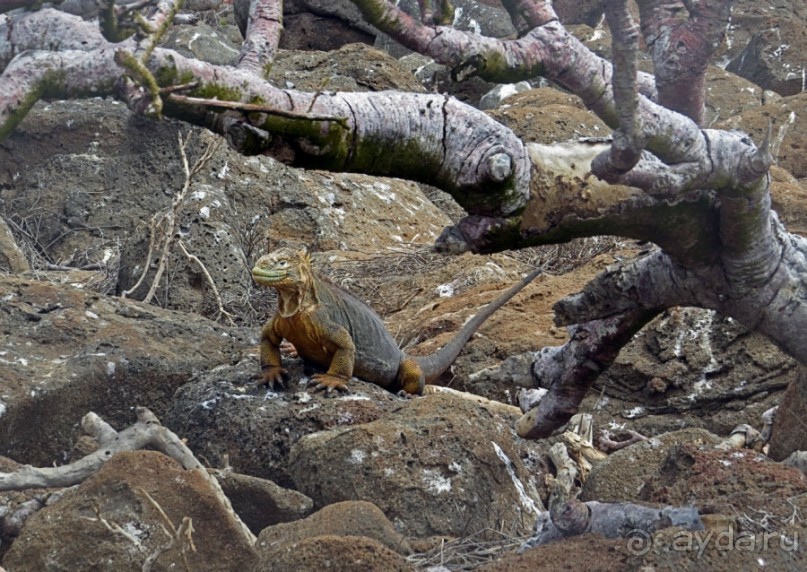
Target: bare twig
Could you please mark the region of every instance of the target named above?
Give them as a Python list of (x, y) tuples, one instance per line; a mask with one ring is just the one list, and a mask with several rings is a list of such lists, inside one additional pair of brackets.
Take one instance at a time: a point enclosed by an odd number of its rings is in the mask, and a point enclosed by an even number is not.
[[(153, 299), (167, 265), (168, 260), (172, 246), (177, 239), (176, 227), (179, 213), (184, 205), (194, 177), (208, 162), (220, 145), (220, 140), (208, 145), (200, 158), (191, 167), (188, 161), (186, 150), (191, 137), (184, 138), (180, 132), (178, 137), (180, 156), (185, 176), (182, 188), (178, 192), (173, 199), (171, 208), (164, 212), (155, 214), (150, 223), (149, 251), (141, 276), (133, 286), (122, 293), (122, 298), (130, 295), (139, 288), (149, 270), (155, 251), (160, 253), (158, 266), (150, 288), (142, 302), (150, 303)], [(221, 308), (221, 302), (216, 289), (216, 294)], [(205, 270), (206, 276), (210, 279), (209, 273)]]
[(644, 441), (648, 438), (632, 429), (619, 434), (615, 434), (608, 430), (602, 430), (598, 439), (599, 449), (607, 453), (611, 453), (622, 449), (638, 442)]
[(175, 546), (178, 547), (182, 560), (186, 572), (192, 572), (187, 559), (188, 551), (196, 552), (196, 548), (192, 538), (192, 534), (194, 530), (191, 517), (184, 516), (179, 526), (174, 525), (159, 503), (144, 489), (138, 487), (137, 492), (145, 497), (149, 502), (157, 511), (168, 527), (163, 526), (163, 529), (169, 537), (170, 543), (150, 556), (144, 564), (143, 567), (144, 572), (151, 568), (151, 564), (163, 553)]
[(524, 537), (512, 536), (495, 529), (483, 529), (468, 536), (451, 540), (444, 540), (437, 546), (427, 552), (411, 555), (406, 559), (418, 570), (470, 570), (476, 567), (492, 561), (506, 553), (515, 553), (516, 549), (525, 541)]
[[(202, 98), (179, 95), (175, 93), (170, 93), (168, 99), (176, 103), (191, 105), (197, 105), (207, 107), (242, 111), (247, 112), (257, 112), (270, 114), (289, 119), (299, 119), (309, 121), (331, 121), (340, 125), (345, 128), (348, 128), (347, 119), (343, 117), (310, 113), (310, 107), (309, 112), (301, 113), (279, 109), (273, 106), (224, 100)], [(317, 95), (322, 92), (317, 92), (311, 104), (312, 107)]]
[(134, 536), (125, 530), (115, 522), (111, 522), (102, 516), (100, 509), (97, 505), (92, 506), (97, 517), (80, 517), (91, 522), (98, 522), (104, 525), (107, 529), (115, 534), (119, 534), (128, 540), (138, 548), (142, 548), (142, 543)]
[(224, 308), (223, 303), (215, 282), (202, 261), (196, 256), (190, 253), (185, 246), (181, 239), (176, 242), (185, 255), (188, 258), (199, 266), (211, 288), (216, 299), (218, 311), (214, 319), (217, 319), (221, 316), (226, 317), (231, 325), (235, 325), (233, 315)]

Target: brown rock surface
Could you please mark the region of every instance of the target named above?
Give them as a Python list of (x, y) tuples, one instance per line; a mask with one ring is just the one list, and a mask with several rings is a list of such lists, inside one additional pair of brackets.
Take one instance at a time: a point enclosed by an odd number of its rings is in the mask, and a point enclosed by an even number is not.
[(201, 373), (198, 380), (186, 384), (175, 393), (171, 409), (164, 418), (164, 424), (188, 440), (188, 444), (195, 453), (217, 468), (228, 465), (237, 472), (269, 479), (284, 487), (293, 487), (287, 460), (288, 451), (302, 436), (321, 430), (373, 421), (400, 406), (401, 399), (375, 385), (358, 381), (351, 382), (351, 394), (332, 396), (306, 390), (302, 365), (298, 362), (291, 364), (289, 389), (276, 391), (255, 387), (252, 380), (259, 369), (257, 357), (244, 359), (234, 366), (224, 365), (210, 372)]
[(159, 417), (165, 412), (175, 390), (189, 381), (196, 371), (229, 362), (248, 343), (233, 329), (228, 329), (202, 317), (164, 310), (155, 306), (102, 295), (73, 286), (0, 275), (0, 297), (3, 301), (2, 335), (0, 369), (3, 411), (0, 421), (3, 453), (18, 461), (43, 466), (66, 460), (78, 435), (75, 428), (85, 414), (94, 411), (119, 428), (130, 424), (132, 406), (147, 405)]
[(719, 437), (699, 429), (686, 429), (679, 431), (671, 432), (630, 446), (611, 454), (605, 459), (594, 466), (585, 483), (580, 497), (582, 501), (596, 500), (600, 502), (635, 502), (639, 500), (643, 488), (648, 480), (659, 474), (660, 469), (666, 458), (668, 449), (677, 443), (690, 443), (695, 447), (712, 447), (721, 441)]
[(807, 102), (807, 92), (776, 100), (759, 108), (750, 109), (735, 116), (724, 119), (715, 124), (716, 129), (739, 129), (749, 134), (755, 142), (760, 143), (764, 140), (769, 124), (772, 123), (773, 133), (771, 144), (771, 152), (775, 163), (798, 179), (807, 178), (807, 159), (803, 151), (807, 145), (807, 131), (805, 127)]
[(266, 527), (259, 535), (256, 547), (260, 557), (269, 562), (268, 555), (286, 544), (295, 544), (310, 538), (325, 536), (342, 536), (363, 537), (375, 540), (389, 549), (404, 555), (410, 554), (412, 550), (408, 540), (395, 530), (393, 525), (376, 505), (365, 501), (345, 501), (328, 505), (306, 518), (293, 522)]
[(256, 536), (266, 527), (287, 522), (296, 521), (309, 515), (313, 509), (313, 501), (299, 492), (281, 487), (271, 481), (226, 470), (212, 470), (211, 472), (218, 481), (224, 493), (230, 501), (234, 510)]
[(683, 442), (669, 448), (657, 473), (647, 479), (639, 496), (643, 501), (680, 506), (698, 506), (703, 513), (714, 513), (739, 518), (741, 529), (760, 532), (766, 527), (778, 530), (798, 513), (807, 509), (807, 478), (798, 470), (775, 462), (751, 450), (724, 450)]
[(310, 538), (306, 538), (298, 542), (285, 545), (265, 554), (254, 568), (255, 572), (270, 570), (274, 572), (296, 572), (322, 570), (341, 570), (355, 572), (374, 572), (379, 571), (408, 572), (413, 570), (404, 557), (386, 547), (378, 541), (362, 536), (339, 536), (326, 535)]
[(318, 507), (348, 499), (363, 499), (375, 503), (406, 536), (460, 535), (468, 531), (489, 528), (517, 533), (530, 526), (541, 505), (541, 477), (536, 468), (528, 472), (524, 460), (530, 453), (515, 438), (512, 427), (513, 419), (505, 419), (474, 403), (450, 395), (436, 394), (412, 400), (396, 411), (375, 422), (307, 435), (294, 445), (289, 456), (290, 471), (298, 489), (313, 498)]

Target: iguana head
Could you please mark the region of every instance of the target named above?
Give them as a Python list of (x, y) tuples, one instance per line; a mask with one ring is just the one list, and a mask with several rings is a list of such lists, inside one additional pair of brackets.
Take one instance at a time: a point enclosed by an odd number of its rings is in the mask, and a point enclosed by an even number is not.
[(279, 296), (279, 310), (282, 315), (287, 317), (299, 311), (301, 306), (316, 303), (316, 294), (310, 257), (305, 250), (298, 250), (284, 247), (262, 256), (258, 260), (252, 270), (252, 277), (258, 285), (277, 289)]
[(296, 289), (308, 282), (311, 272), (309, 254), (304, 250), (296, 250), (289, 248), (281, 248), (273, 252), (264, 255), (259, 258), (252, 270), (253, 279), (260, 285), (280, 289)]

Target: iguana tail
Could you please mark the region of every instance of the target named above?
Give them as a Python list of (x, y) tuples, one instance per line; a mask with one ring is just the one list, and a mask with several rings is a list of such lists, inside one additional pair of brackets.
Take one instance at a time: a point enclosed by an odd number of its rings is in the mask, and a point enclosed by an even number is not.
[(420, 367), (428, 384), (440, 376), (443, 372), (447, 370), (457, 357), (464, 346), (482, 324), (486, 320), (541, 273), (539, 268), (530, 273), (517, 284), (513, 286), (498, 298), (487, 305), (461, 328), (452, 339), (436, 352), (427, 356), (411, 356), (411, 359), (415, 360)]

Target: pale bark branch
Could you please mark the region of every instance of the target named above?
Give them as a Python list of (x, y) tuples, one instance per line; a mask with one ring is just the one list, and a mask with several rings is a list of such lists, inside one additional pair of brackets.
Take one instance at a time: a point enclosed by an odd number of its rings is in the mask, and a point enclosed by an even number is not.
[[(599, 534), (608, 538), (628, 538), (639, 535), (643, 541), (649, 538), (656, 531), (673, 526), (693, 531), (703, 530), (704, 526), (696, 507), (677, 507), (667, 506), (658, 508), (629, 503), (602, 503), (595, 501), (584, 502), (575, 501), (576, 516), (583, 515), (573, 520), (576, 526), (565, 530), (558, 527), (548, 513), (539, 514), (536, 525), (536, 533), (519, 548), (520, 552), (533, 547), (563, 539), (575, 534), (591, 533)], [(572, 512), (572, 507), (565, 507), (568, 512)]]
[(607, 430), (602, 430), (598, 439), (599, 449), (607, 453), (611, 453), (625, 448), (636, 443), (647, 440), (647, 437), (633, 430), (628, 430), (623, 433), (615, 434)]
[(538, 352), (538, 356), (530, 368), (537, 385), (549, 390), (536, 406), (517, 421), (516, 430), (520, 437), (534, 439), (548, 437), (554, 430), (569, 421), (578, 411), (579, 406), (590, 386), (604, 370), (612, 364), (621, 349), (631, 338), (638, 331), (664, 308), (647, 308), (624, 313), (610, 318), (576, 325), (570, 328), (570, 341), (560, 347), (546, 347)]
[[(530, 164), (524, 145), (511, 131), (483, 113), (444, 95), (391, 93), (328, 93), (316, 94), (277, 89), (248, 71), (219, 67), (183, 57), (169, 50), (155, 49), (146, 66), (151, 77), (168, 78), (164, 85), (187, 84), (190, 77), (198, 83), (186, 95), (206, 94), (226, 90), (232, 98), (245, 102), (260, 100), (276, 110), (346, 118), (349, 128), (345, 129), (342, 121), (326, 124), (268, 114), (253, 114), (238, 120), (251, 128), (284, 135), (272, 138), (273, 149), (250, 149), (254, 152), (273, 151), (294, 165), (404, 177), (429, 183), (449, 191), (470, 211), (508, 214), (522, 207), (529, 195)], [(125, 72), (118, 64), (115, 52), (133, 51), (101, 43), (100, 49), (88, 51), (27, 52), (16, 57), (0, 81), (0, 138), (7, 135), (39, 97), (69, 98), (108, 95), (124, 98), (137, 109), (147, 108), (153, 100), (153, 90), (119, 82)], [(233, 117), (197, 107), (166, 102), (164, 113), (226, 135), (233, 124)], [(28, 16), (29, 24), (69, 33), (76, 19), (58, 12), (45, 10)], [(146, 104), (138, 104), (138, 91)]]
[(246, 33), (237, 64), (238, 68), (251, 71), (261, 78), (267, 78), (274, 62), (283, 28), (283, 4), (281, 0), (251, 0), (249, 9)]
[(537, 1), (533, 0), (502, 0), (502, 5), (508, 13), (514, 25), (521, 35), (527, 32), (531, 29), (545, 24), (558, 18), (550, 2)]
[[(461, 31), (447, 26), (428, 26), (421, 24), (387, 0), (351, 0), (359, 9), (367, 21), (408, 48), (433, 58), (437, 62), (453, 68), (452, 74), (458, 79), (477, 76), (488, 81), (509, 83), (541, 76), (554, 81), (580, 96), (587, 105), (599, 104), (593, 110), (607, 122), (614, 120), (612, 98), (606, 95), (612, 71), (610, 63), (594, 55), (578, 40), (563, 28), (549, 2), (507, 2), (503, 4), (517, 27), (527, 32), (516, 40), (501, 40)], [(654, 78), (648, 74), (639, 74), (639, 84), (641, 93), (652, 99), (656, 96)], [(519, 21), (525, 19), (530, 23), (531, 29)]]
[(586, 284), (581, 291), (559, 300), (553, 307), (556, 325), (569, 325), (605, 319), (625, 313), (640, 311), (650, 308), (663, 309), (676, 306), (699, 305), (714, 305), (719, 303), (719, 296), (708, 299), (699, 292), (700, 279), (673, 262), (665, 252), (656, 250), (638, 258), (610, 265), (595, 278)]
[(631, 170), (638, 162), (645, 144), (644, 134), (642, 128), (642, 117), (638, 114), (639, 96), (637, 88), (637, 56), (639, 48), (639, 33), (627, 8), (627, 0), (606, 2), (606, 14), (612, 35), (612, 55), (614, 71), (613, 84), (614, 101), (620, 126), (613, 132), (613, 140), (608, 154), (599, 156), (600, 161), (592, 165), (592, 170), (600, 179), (613, 180), (618, 176)]
[(160, 425), (158, 420), (147, 408), (137, 408), (138, 423), (120, 432), (113, 431), (110, 426), (94, 413), (88, 413), (81, 421), (82, 428), (89, 434), (99, 440), (99, 449), (79, 460), (69, 464), (56, 467), (39, 467), (25, 466), (12, 473), (0, 473), (0, 490), (20, 490), (30, 488), (48, 488), (72, 486), (85, 480), (94, 473), (116, 453), (124, 451), (132, 451), (149, 447), (153, 447), (178, 461), (186, 469), (204, 469), (192, 453), (172, 432)]
[(458, 398), (467, 400), (506, 416), (521, 415), (521, 408), (501, 402), (489, 399), (475, 394), (457, 390), (447, 387), (428, 384), (424, 387), (423, 395), (446, 393)]

